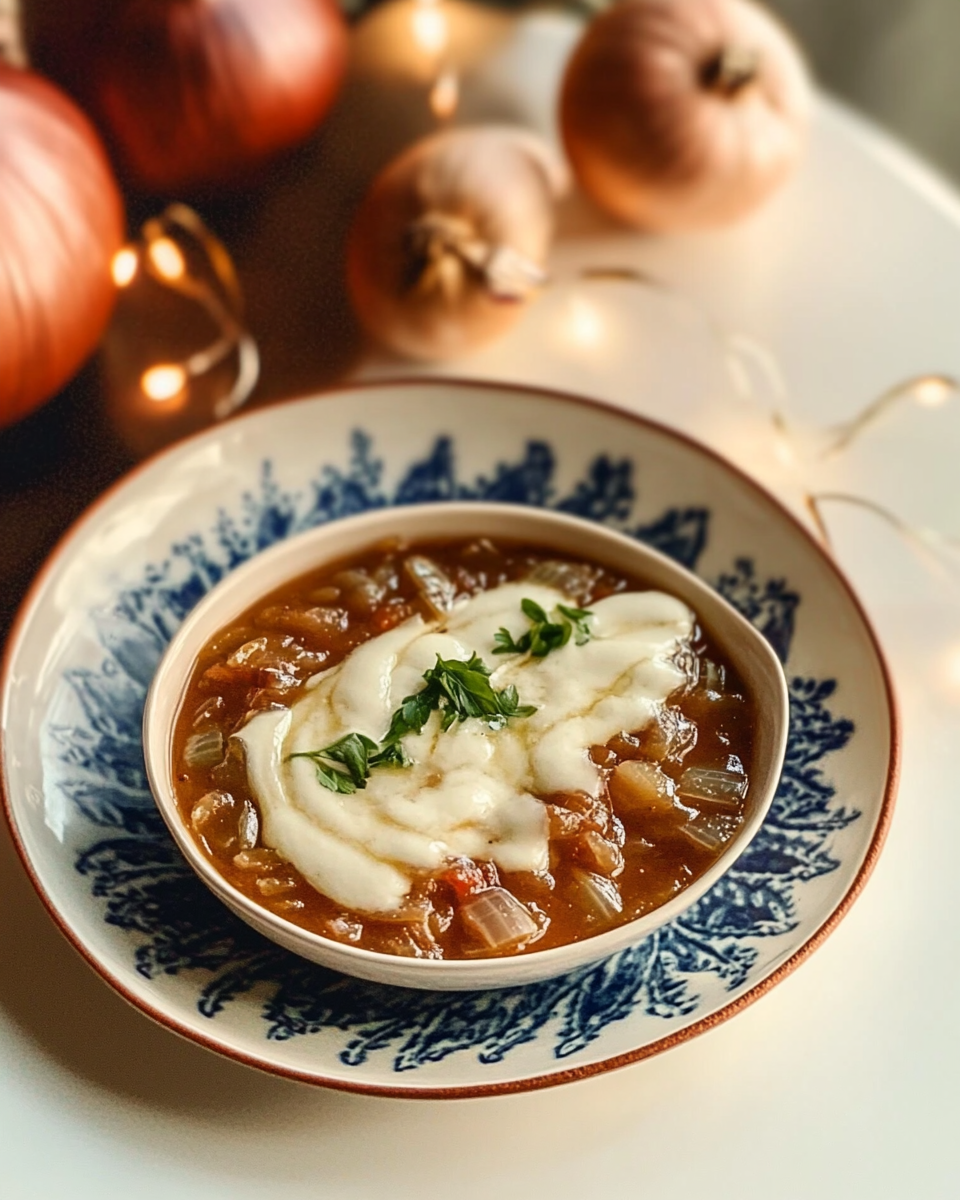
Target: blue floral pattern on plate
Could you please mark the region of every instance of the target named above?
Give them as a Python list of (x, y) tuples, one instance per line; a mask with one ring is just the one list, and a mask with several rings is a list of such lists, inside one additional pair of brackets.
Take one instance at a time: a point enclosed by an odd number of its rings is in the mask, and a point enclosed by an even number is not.
[[(755, 941), (783, 936), (795, 928), (797, 887), (836, 868), (829, 839), (859, 815), (839, 807), (820, 763), (850, 740), (853, 724), (830, 713), (833, 679), (790, 678), (791, 728), (785, 770), (773, 806), (758, 836), (726, 876), (682, 916), (641, 943), (601, 963), (543, 983), (499, 992), (422, 993), (346, 979), (281, 950), (255, 933), (221, 906), (186, 866), (169, 836), (149, 793), (142, 760), (140, 728), (146, 689), (164, 647), (191, 607), (230, 570), (282, 538), (330, 520), (388, 505), (459, 498), (543, 505), (615, 526), (695, 569), (709, 538), (710, 513), (702, 507), (672, 508), (650, 523), (631, 523), (636, 490), (633, 461), (601, 453), (571, 490), (557, 493), (555, 452), (546, 440), (529, 440), (517, 462), (501, 462), (469, 483), (458, 477), (454, 437), (439, 436), (423, 458), (411, 464), (396, 487), (388, 490), (369, 435), (356, 431), (347, 470), (326, 465), (303, 493), (280, 488), (269, 461), (264, 463), (258, 492), (245, 493), (236, 513), (221, 512), (215, 527), (175, 544), (167, 560), (148, 569), (140, 586), (123, 588), (112, 608), (95, 616), (104, 658), (99, 668), (75, 670), (68, 675), (85, 719), (51, 730), (64, 773), (60, 784), (70, 802), (96, 830), (74, 864), (103, 905), (104, 920), (131, 934), (131, 954), (143, 978), (198, 972), (197, 1008), (209, 1020), (259, 984), (269, 987), (261, 1012), (265, 1037), (278, 1042), (329, 1029), (346, 1035), (338, 1057), (345, 1066), (361, 1066), (373, 1053), (391, 1052), (394, 1072), (409, 1071), (461, 1051), (473, 1051), (479, 1063), (499, 1063), (512, 1049), (545, 1033), (558, 1060), (573, 1055), (638, 1008), (653, 1017), (672, 1018), (694, 1014), (700, 1002), (696, 979), (713, 975), (730, 991), (746, 984), (758, 957)], [(801, 597), (783, 579), (758, 579), (751, 558), (740, 558), (714, 582), (719, 591), (761, 629), (786, 663)]]

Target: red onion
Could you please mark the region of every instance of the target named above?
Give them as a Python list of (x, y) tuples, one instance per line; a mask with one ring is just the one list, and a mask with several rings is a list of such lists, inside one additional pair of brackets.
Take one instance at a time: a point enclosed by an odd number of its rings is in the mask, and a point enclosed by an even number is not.
[(347, 43), (345, 23), (334, 0), (119, 0), (88, 33), (93, 60), (86, 83), (77, 84), (116, 148), (132, 181), (145, 189), (169, 192), (209, 188), (245, 175), (278, 152), (306, 138), (330, 108), (345, 72)]

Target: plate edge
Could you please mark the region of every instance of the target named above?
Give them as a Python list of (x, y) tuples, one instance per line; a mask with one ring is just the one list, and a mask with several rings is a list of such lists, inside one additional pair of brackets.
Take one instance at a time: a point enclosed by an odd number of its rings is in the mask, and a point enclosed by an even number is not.
[(60, 558), (119, 491), (160, 462), (219, 434), (223, 424), (199, 432), (145, 459), (115, 481), (71, 523), (52, 548), (19, 605), (9, 631), (0, 668), (0, 806), (15, 849), (29, 879), (58, 930), (96, 973), (130, 1004), (158, 1024), (205, 1049), (270, 1074), (336, 1090), (394, 1098), (431, 1099), (477, 1098), (538, 1090), (580, 1080), (653, 1057), (706, 1032), (743, 1011), (788, 976), (818, 949), (845, 917), (867, 883), (885, 844), (895, 804), (901, 764), (901, 718), (889, 666), (871, 621), (857, 593), (838, 564), (782, 502), (737, 465), (683, 431), (620, 406), (578, 394), (527, 385), (461, 378), (408, 376), (367, 382), (347, 383), (238, 414), (230, 423), (250, 421), (273, 409), (331, 399), (344, 393), (373, 392), (399, 387), (440, 389), (458, 387), (487, 391), (507, 391), (598, 410), (674, 440), (726, 470), (773, 508), (799, 532), (836, 578), (861, 621), (880, 668), (890, 719), (890, 749), (883, 800), (870, 843), (851, 886), (827, 918), (791, 957), (742, 996), (691, 1025), (637, 1049), (583, 1066), (501, 1083), (421, 1088), (355, 1083), (283, 1067), (223, 1046), (154, 1008), (100, 963), (59, 915), (28, 858), (7, 793), (4, 714), (6, 710), (12, 664), (32, 612)]

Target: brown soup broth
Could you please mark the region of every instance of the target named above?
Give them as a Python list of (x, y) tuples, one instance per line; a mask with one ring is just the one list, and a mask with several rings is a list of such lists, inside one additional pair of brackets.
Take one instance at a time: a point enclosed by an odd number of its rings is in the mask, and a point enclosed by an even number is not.
[[(691, 768), (751, 773), (755, 703), (721, 647), (698, 625), (684, 658), (692, 681), (668, 700), (666, 727), (624, 733), (590, 752), (605, 782), (598, 800), (581, 793), (542, 796), (550, 815), (550, 870), (542, 875), (499, 872), (495, 865), (457, 861), (418, 882), (400, 919), (382, 920), (347, 910), (314, 889), (296, 870), (250, 834), (257, 826), (242, 818), (257, 806), (247, 782), (241, 747), (229, 737), (257, 711), (294, 704), (311, 675), (336, 665), (357, 646), (418, 613), (429, 620), (436, 616), (404, 563), (412, 552), (437, 564), (461, 598), (559, 567), (575, 603), (584, 608), (616, 592), (648, 590), (645, 580), (535, 546), (473, 539), (400, 544), (395, 541), (311, 571), (270, 593), (207, 643), (197, 660), (177, 715), (173, 754), (178, 806), (185, 824), (221, 875), (252, 901), (315, 933), (373, 950), (423, 957), (461, 958), (544, 949), (577, 941), (656, 909), (706, 872), (746, 819), (747, 795), (710, 801), (678, 797), (680, 804), (644, 804), (624, 785), (634, 761), (650, 763), (676, 785)], [(498, 883), (522, 902), (538, 922), (540, 934), (518, 948), (487, 950), (458, 918), (459, 901), (474, 888)], [(597, 880), (612, 880), (623, 908), (616, 914), (597, 902)], [(707, 836), (690, 835), (689, 809), (707, 824)], [(199, 734), (207, 735), (187, 766), (188, 742), (197, 747)], [(349, 799), (363, 803), (362, 790)]]

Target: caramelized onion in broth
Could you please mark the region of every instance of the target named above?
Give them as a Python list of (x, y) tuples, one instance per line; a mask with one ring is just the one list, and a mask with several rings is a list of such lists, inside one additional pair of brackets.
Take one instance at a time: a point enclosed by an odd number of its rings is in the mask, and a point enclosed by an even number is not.
[[(459, 601), (508, 582), (529, 581), (561, 589), (574, 606), (585, 608), (616, 592), (645, 590), (645, 582), (594, 563), (568, 560), (537, 547), (476, 540), (403, 546), (396, 541), (313, 571), (266, 596), (207, 645), (196, 662), (177, 722), (173, 761), (181, 814), (204, 852), (227, 880), (253, 901), (322, 936), (377, 951), (422, 958), (458, 958), (521, 953), (577, 941), (645, 914), (669, 900), (710, 868), (747, 817), (755, 704), (723, 650), (700, 626), (679, 654), (687, 681), (645, 729), (624, 731), (588, 752), (602, 779), (598, 796), (575, 791), (541, 796), (548, 820), (549, 868), (539, 873), (501, 871), (492, 862), (457, 859), (419, 877), (401, 908), (389, 914), (349, 911), (319, 892), (262, 840), (257, 805), (248, 785), (241, 747), (230, 737), (256, 712), (293, 705), (315, 673), (337, 665), (358, 646), (416, 614), (434, 622)], [(364, 804), (362, 789), (344, 802)], [(491, 648), (487, 664), (500, 665)]]

